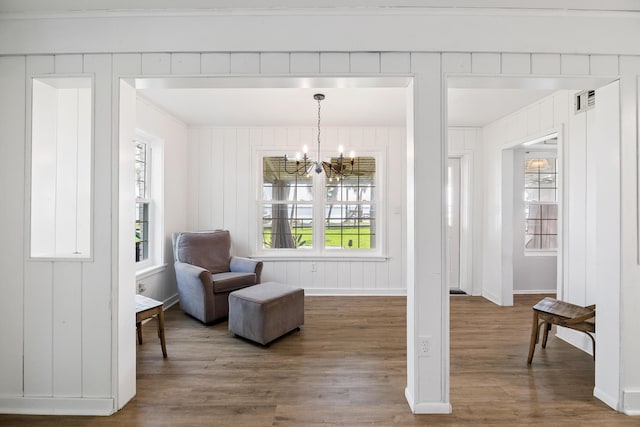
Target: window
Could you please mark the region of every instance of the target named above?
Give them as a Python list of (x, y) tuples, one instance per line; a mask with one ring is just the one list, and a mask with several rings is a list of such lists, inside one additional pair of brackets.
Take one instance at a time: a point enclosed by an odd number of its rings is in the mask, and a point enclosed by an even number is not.
[[(260, 202), (260, 211), (261, 217), (259, 234), (261, 238), (259, 245), (260, 251), (273, 253), (283, 249), (295, 250), (302, 254), (329, 254), (344, 250), (369, 254), (380, 251), (379, 236), (380, 221), (378, 219), (377, 210), (379, 193), (377, 189), (376, 156), (363, 156), (354, 158), (353, 171), (348, 177), (328, 176), (324, 173), (318, 174), (314, 172), (300, 176), (286, 172), (284, 158), (280, 156), (262, 156), (262, 189)], [(338, 158), (331, 158), (332, 162), (336, 163)], [(291, 161), (287, 167), (292, 168)]]
[[(324, 232), (325, 248), (366, 249), (376, 249), (376, 229), (375, 225), (376, 215), (375, 184), (375, 157), (359, 157), (354, 160), (353, 174), (343, 179), (325, 178), (325, 228)], [(338, 160), (332, 159), (334, 163)]]
[(150, 234), (149, 221), (151, 205), (149, 183), (149, 174), (150, 170), (149, 163), (149, 151), (148, 146), (145, 142), (135, 141), (135, 192), (136, 198), (135, 215), (135, 259), (137, 263), (145, 261), (149, 259), (149, 248)]
[(550, 155), (542, 153), (528, 153), (525, 157), (524, 172), (525, 227), (525, 238), (524, 243), (525, 253), (532, 254), (536, 252), (555, 252), (557, 248), (558, 198), (557, 175), (557, 159)]

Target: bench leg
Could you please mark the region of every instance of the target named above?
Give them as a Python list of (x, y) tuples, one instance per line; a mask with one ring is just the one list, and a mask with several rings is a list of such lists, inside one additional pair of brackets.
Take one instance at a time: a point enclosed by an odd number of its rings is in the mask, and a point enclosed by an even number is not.
[(543, 322), (544, 327), (544, 331), (542, 343), (542, 348), (546, 348), (547, 341), (549, 332), (551, 330), (552, 324), (548, 322), (544, 321), (546, 322)]
[(531, 365), (532, 360), (534, 353), (536, 344), (538, 341), (539, 329), (538, 318), (539, 318), (538, 314), (535, 310), (533, 313), (533, 319), (531, 335), (530, 341), (530, 345), (527, 362), (528, 365)]

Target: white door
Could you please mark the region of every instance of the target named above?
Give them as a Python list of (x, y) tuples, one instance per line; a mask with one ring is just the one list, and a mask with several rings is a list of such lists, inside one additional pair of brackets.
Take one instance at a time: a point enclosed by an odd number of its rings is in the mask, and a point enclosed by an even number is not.
[(448, 160), (446, 193), (447, 213), (448, 246), (447, 261), (447, 265), (449, 272), (449, 289), (460, 289), (460, 209), (461, 177), (460, 164), (461, 162), (459, 157), (449, 157)]

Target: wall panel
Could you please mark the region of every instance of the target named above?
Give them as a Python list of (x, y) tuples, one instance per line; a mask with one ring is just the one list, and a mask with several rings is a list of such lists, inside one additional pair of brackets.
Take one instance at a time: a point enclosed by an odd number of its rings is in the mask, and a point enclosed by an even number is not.
[(142, 75), (167, 75), (171, 73), (171, 55), (167, 53), (149, 53), (145, 54), (142, 54)]
[(201, 62), (200, 54), (194, 53), (175, 53), (171, 55), (171, 74), (199, 74), (201, 70)]
[(82, 281), (82, 263), (74, 262), (55, 262), (53, 266), (53, 359), (53, 396), (82, 397), (82, 296), (83, 292)]
[[(53, 262), (47, 261), (31, 261), (26, 259), (24, 265), (24, 364), (24, 396), (53, 396)], [(54, 73), (54, 56), (35, 56), (27, 58), (27, 125), (30, 121), (31, 109), (31, 78), (38, 75)], [(27, 128), (27, 157), (25, 161), (25, 166), (30, 165), (30, 143), (31, 129)], [(30, 167), (25, 168), (28, 172)]]
[(95, 89), (94, 156), (94, 170), (92, 226), (93, 230), (93, 261), (83, 263), (82, 296), (82, 335), (83, 397), (103, 398), (112, 396), (112, 371), (104, 367), (111, 366), (112, 356), (112, 242), (111, 214), (112, 172), (112, 139), (111, 108), (117, 108), (108, 101), (112, 95), (112, 76), (110, 71), (112, 66), (114, 75), (135, 73), (140, 71), (140, 55), (115, 55), (112, 62), (111, 55), (84, 55), (84, 70), (95, 74)]
[[(238, 134), (236, 128), (224, 129), (222, 137), (222, 152), (216, 149), (212, 153), (214, 157), (211, 164), (213, 168), (221, 168), (223, 172), (223, 186), (220, 192), (216, 195), (216, 199), (222, 198), (223, 210), (223, 215), (222, 228), (234, 230), (236, 234), (240, 234), (237, 213), (237, 201), (243, 197), (239, 192), (239, 188), (244, 188), (244, 184), (239, 186), (239, 181), (246, 180), (249, 171), (247, 162), (240, 164), (244, 159), (238, 157), (238, 151), (240, 147), (240, 143), (237, 139)], [(224, 160), (220, 162), (221, 155)], [(244, 198), (246, 199), (246, 193), (244, 193)]]
[(26, 263), (24, 279), (24, 396), (30, 396), (49, 397), (53, 396), (53, 264), (54, 263), (45, 261)]
[(13, 206), (13, 209), (0, 208), (0, 229), (3, 237), (5, 250), (0, 258), (0, 270), (3, 274), (2, 285), (3, 299), (11, 303), (4, 304), (2, 316), (4, 320), (0, 322), (0, 333), (3, 343), (0, 348), (0, 395), (11, 396), (21, 396), (23, 391), (23, 294), (25, 242), (26, 229), (24, 208), (25, 204), (25, 100), (24, 96), (26, 63), (25, 57), (0, 57), (0, 92), (2, 96), (0, 100), (0, 133), (5, 140), (14, 143), (0, 143), (0, 192), (3, 198), (3, 206)]

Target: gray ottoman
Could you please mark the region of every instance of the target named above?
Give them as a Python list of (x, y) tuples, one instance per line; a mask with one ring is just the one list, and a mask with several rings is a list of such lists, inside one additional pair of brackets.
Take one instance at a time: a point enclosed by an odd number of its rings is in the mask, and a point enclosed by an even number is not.
[(234, 291), (229, 296), (229, 330), (238, 335), (264, 345), (304, 324), (304, 289), (275, 282), (268, 282)]

